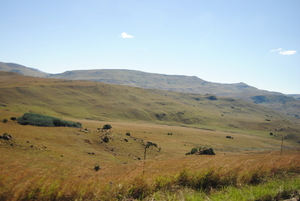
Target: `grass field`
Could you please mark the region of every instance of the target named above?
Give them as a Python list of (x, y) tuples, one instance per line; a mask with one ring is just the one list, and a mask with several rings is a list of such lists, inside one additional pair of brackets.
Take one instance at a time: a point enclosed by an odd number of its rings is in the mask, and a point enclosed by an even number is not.
[[(245, 197), (249, 189), (262, 187), (277, 179), (281, 179), (277, 184), (280, 189), (283, 181), (294, 179), (298, 186), (299, 180), (300, 155), (294, 143), (285, 142), (283, 155), (280, 155), (280, 145), (281, 141), (243, 134), (231, 134), (235, 139), (224, 138), (229, 133), (218, 131), (213, 131), (182, 127), (141, 123), (109, 122), (86, 120), (81, 121), (88, 129), (57, 127), (22, 126), (12, 121), (5, 123), (0, 123), (0, 128), (13, 136), (11, 141), (0, 140), (1, 164), (0, 176), (1, 196), (2, 200), (126, 200), (134, 199), (154, 200), (206, 200), (208, 196), (220, 201), (219, 197), (232, 195), (221, 194), (239, 188), (238, 192), (245, 191)], [(217, 156), (184, 156), (192, 147), (213, 147)], [(147, 141), (155, 142), (161, 150), (154, 147), (148, 149), (146, 162), (143, 160), (144, 152), (143, 143)], [(97, 129), (107, 123), (113, 126), (111, 133), (103, 133)], [(111, 140), (107, 143), (102, 142), (101, 136), (108, 135)], [(290, 196), (297, 191), (299, 186), (288, 191)], [(1, 113), (5, 116), (18, 114), (6, 111)], [(99, 165), (102, 169), (98, 171), (94, 170), (95, 165)], [(132, 136), (126, 136), (125, 132), (130, 132)], [(279, 196), (278, 191), (275, 196)]]
[[(8, 119), (6, 123), (0, 121), (0, 135), (6, 133), (12, 136), (11, 140), (0, 139), (0, 200), (277, 200), (300, 196), (300, 174), (299, 128), (299, 122), (295, 119), (243, 101), (221, 98), (215, 101), (208, 100), (206, 95), (185, 94), (142, 89), (79, 81), (67, 81), (25, 77), (1, 76), (0, 119)], [(60, 118), (64, 120), (82, 123), (83, 128), (23, 126), (12, 120), (11, 117), (20, 117), (26, 112), (35, 112)], [(216, 156), (192, 155), (184, 155), (193, 148), (206, 148), (214, 148)], [(109, 131), (100, 130), (106, 124), (110, 124), (113, 128)], [(288, 135), (284, 142), (281, 156), (281, 138)], [(158, 144), (145, 149), (146, 142)], [(106, 135), (110, 142), (102, 141)], [(163, 114), (159, 118), (154, 114)], [(233, 139), (226, 138), (229, 134)], [(94, 167), (99, 167), (98, 172)]]

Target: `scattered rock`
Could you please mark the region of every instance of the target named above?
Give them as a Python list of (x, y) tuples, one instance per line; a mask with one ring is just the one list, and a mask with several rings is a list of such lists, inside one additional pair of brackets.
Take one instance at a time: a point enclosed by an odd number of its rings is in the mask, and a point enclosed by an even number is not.
[(282, 201), (298, 201), (299, 199), (299, 197), (297, 196), (290, 199), (286, 199)]
[(4, 133), (1, 137), (0, 135), (0, 139), (9, 140), (13, 139), (12, 138), (12, 136), (6, 133)]
[(90, 140), (86, 139), (84, 139), (84, 142), (90, 144), (92, 144)]

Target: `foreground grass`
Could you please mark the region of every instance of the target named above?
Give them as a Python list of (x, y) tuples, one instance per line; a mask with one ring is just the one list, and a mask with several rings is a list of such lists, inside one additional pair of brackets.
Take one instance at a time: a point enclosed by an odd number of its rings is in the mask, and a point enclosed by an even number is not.
[(280, 200), (287, 199), (300, 196), (300, 178), (299, 177), (295, 178), (275, 179), (268, 180), (264, 183), (256, 185), (247, 185), (242, 187), (232, 186), (224, 187), (214, 192), (209, 193), (201, 191), (192, 191), (189, 189), (181, 189), (174, 192), (168, 191), (162, 192), (158, 192), (147, 199), (150, 200), (175, 200), (198, 201), (210, 200), (213, 201), (222, 201), (226, 200), (235, 201), (244, 201), (256, 200), (263, 201), (276, 200)]
[[(34, 167), (28, 167), (18, 171), (11, 166), (10, 170), (0, 171), (0, 200), (127, 200), (131, 199), (148, 200), (154, 199), (157, 200), (203, 200), (207, 199), (214, 200), (271, 200), (276, 198), (284, 198), (292, 196), (293, 193), (299, 193), (300, 185), (299, 172), (300, 174), (300, 157), (296, 154), (287, 155), (255, 154), (257, 155), (225, 156), (190, 156), (160, 160), (147, 161), (144, 167), (143, 162), (115, 167), (111, 166), (97, 172), (91, 169), (84, 169), (80, 167), (73, 167), (66, 164), (59, 167), (48, 169), (31, 169)], [(17, 162), (13, 165), (18, 165)]]
[(239, 201), (246, 200), (273, 200), (288, 199), (300, 195), (300, 178), (299, 177), (295, 178), (287, 178), (283, 180), (275, 179), (276, 180), (271, 180), (263, 184), (255, 186), (247, 186), (243, 188), (239, 188), (231, 187), (227, 188), (222, 191), (215, 194), (210, 197), (211, 200), (241, 200)]

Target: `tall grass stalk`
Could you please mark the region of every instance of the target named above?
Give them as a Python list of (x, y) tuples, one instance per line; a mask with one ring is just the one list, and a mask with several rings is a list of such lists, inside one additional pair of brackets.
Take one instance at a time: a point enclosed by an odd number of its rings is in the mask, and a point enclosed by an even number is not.
[[(0, 170), (1, 179), (0, 186), (1, 191), (0, 198), (4, 200), (111, 200), (142, 199), (146, 200), (154, 196), (164, 198), (172, 200), (174, 196), (178, 196), (182, 200), (198, 200), (199, 196), (216, 196), (216, 200), (222, 200), (217, 197), (239, 197), (239, 194), (248, 196), (259, 195), (273, 196), (279, 193), (283, 194), (291, 189), (286, 182), (282, 183), (277, 178), (286, 181), (293, 177), (299, 177), (300, 171), (300, 157), (297, 154), (282, 156), (275, 155), (259, 155), (227, 157), (193, 157), (189, 157), (171, 158), (167, 160), (150, 161), (146, 163), (145, 169), (143, 169), (143, 162), (125, 165), (120, 170), (120, 166), (116, 167), (110, 166), (97, 172), (92, 169), (87, 169), (83, 167), (73, 167), (67, 164), (45, 171), (34, 171), (27, 167), (27, 169), (18, 171), (12, 167), (10, 170)], [(272, 188), (272, 183), (274, 188), (274, 194), (258, 193), (264, 189)], [(297, 187), (300, 185), (299, 179), (295, 179), (293, 184)]]

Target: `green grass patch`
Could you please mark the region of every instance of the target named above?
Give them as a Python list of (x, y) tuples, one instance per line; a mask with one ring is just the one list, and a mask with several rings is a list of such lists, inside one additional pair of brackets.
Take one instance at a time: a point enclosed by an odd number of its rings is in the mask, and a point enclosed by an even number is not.
[(226, 200), (231, 201), (251, 201), (257, 200), (261, 201), (278, 200), (291, 199), (289, 198), (299, 197), (300, 193), (300, 178), (298, 177), (294, 178), (288, 177), (284, 179), (271, 179), (265, 182), (258, 185), (248, 185), (240, 187), (234, 186), (224, 186), (218, 190), (212, 189), (209, 191), (198, 190), (194, 190), (189, 188), (172, 189), (167, 191), (159, 191), (154, 193), (149, 199), (153, 198), (156, 200), (175, 200), (198, 201), (210, 200), (213, 201), (222, 201)]
[(210, 200), (218, 201), (225, 200), (237, 200), (241, 201), (245, 200), (258, 200), (262, 201), (273, 200), (278, 200), (289, 199), (300, 195), (300, 178), (299, 177), (295, 178), (290, 178), (283, 180), (276, 179), (274, 180), (270, 180), (263, 184), (251, 186), (246, 186), (242, 188), (232, 187), (225, 188), (221, 191), (210, 196), (209, 197)]

